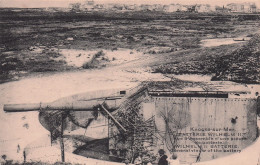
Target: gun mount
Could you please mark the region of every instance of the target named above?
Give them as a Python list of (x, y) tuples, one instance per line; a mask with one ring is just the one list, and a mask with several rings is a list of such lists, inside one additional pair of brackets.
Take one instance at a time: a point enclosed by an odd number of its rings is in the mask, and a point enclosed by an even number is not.
[[(146, 151), (155, 155), (159, 148), (167, 148), (168, 152), (172, 152), (178, 149), (180, 159), (185, 161), (188, 156), (190, 163), (195, 162), (200, 158), (201, 161), (211, 160), (213, 157), (217, 158), (232, 153), (239, 152), (253, 142), (257, 137), (257, 114), (259, 114), (259, 97), (252, 97), (250, 91), (237, 91), (223, 90), (222, 86), (207, 87), (212, 90), (206, 90), (204, 85), (202, 90), (196, 91), (181, 90), (182, 85), (177, 82), (161, 82), (153, 84), (149, 84), (143, 87), (131, 91), (120, 92), (117, 90), (115, 96), (106, 91), (104, 97), (99, 94), (94, 95), (89, 93), (79, 96), (75, 96), (49, 103), (25, 104), (8, 104), (4, 106), (4, 112), (11, 112), (39, 111), (39, 121), (45, 128), (51, 132), (52, 137), (58, 136), (62, 136), (62, 130), (76, 130), (80, 127), (94, 131), (95, 127), (94, 123), (99, 121), (104, 128), (105, 132), (99, 134), (105, 135), (107, 142), (101, 146), (97, 147), (105, 150), (106, 156), (103, 160), (122, 160), (127, 157), (130, 160), (135, 153)], [(227, 139), (222, 140), (222, 143), (239, 146), (236, 151), (225, 152), (225, 149), (221, 149), (221, 152), (215, 152), (205, 155), (201, 154), (203, 150), (199, 144), (203, 142), (200, 138), (205, 138), (215, 129), (219, 130), (219, 135), (224, 137), (227, 133), (235, 138), (243, 138), (243, 141)], [(89, 143), (82, 155), (100, 159), (100, 150), (95, 151), (91, 150), (96, 147), (97, 143), (92, 145)], [(195, 152), (183, 152), (175, 146), (186, 144), (194, 146), (199, 149)], [(204, 131), (206, 137), (201, 137)], [(100, 128), (96, 127), (96, 131), (101, 130)], [(77, 154), (81, 155), (80, 149)], [(210, 144), (205, 146), (210, 148)], [(195, 137), (193, 132), (197, 133)], [(199, 139), (194, 141), (195, 138)]]

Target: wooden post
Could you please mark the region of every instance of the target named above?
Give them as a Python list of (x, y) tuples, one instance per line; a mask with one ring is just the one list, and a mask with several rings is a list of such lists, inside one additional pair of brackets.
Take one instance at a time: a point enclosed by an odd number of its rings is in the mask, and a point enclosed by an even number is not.
[(113, 115), (101, 104), (100, 104), (102, 108), (113, 121), (125, 132), (128, 131), (113, 117)]
[(26, 162), (26, 153), (24, 149), (23, 153), (24, 163)]
[(53, 138), (53, 134), (51, 130), (50, 131), (50, 141), (52, 147)]
[(64, 120), (64, 116), (62, 113), (61, 118), (61, 127), (60, 140), (61, 154), (61, 158), (62, 162), (65, 162), (64, 145), (63, 138), (63, 132)]

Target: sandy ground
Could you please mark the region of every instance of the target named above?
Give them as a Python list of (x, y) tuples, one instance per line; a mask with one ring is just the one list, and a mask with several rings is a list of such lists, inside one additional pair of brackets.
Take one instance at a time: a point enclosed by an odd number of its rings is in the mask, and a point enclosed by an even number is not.
[(107, 50), (101, 50), (103, 49), (97, 50), (85, 50), (67, 49), (61, 49), (59, 50), (55, 50), (60, 53), (59, 54), (63, 55), (59, 57), (54, 60), (64, 60), (70, 66), (78, 67), (78, 68), (82, 67), (85, 63), (89, 62), (93, 59), (95, 54), (102, 51), (103, 53), (102, 58), (108, 62), (109, 62), (109, 65), (115, 65), (122, 64), (126, 62), (130, 62), (134, 60), (138, 60), (138, 59), (142, 58), (143, 54), (142, 52), (139, 52), (135, 50), (127, 49)]
[(72, 49), (62, 49), (58, 51), (62, 56), (55, 60), (61, 59), (65, 60), (67, 63), (67, 64), (71, 66), (82, 67), (83, 64), (90, 61), (93, 57), (96, 52), (97, 54), (97, 51), (78, 50)]

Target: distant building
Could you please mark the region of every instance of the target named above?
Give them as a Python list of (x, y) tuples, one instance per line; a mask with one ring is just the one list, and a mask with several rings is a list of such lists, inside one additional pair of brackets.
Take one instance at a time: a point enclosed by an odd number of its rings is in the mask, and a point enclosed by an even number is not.
[(154, 4), (153, 6), (152, 4), (153, 11), (163, 11), (164, 10), (163, 5), (159, 4)]
[(126, 10), (136, 10), (137, 9), (136, 5), (137, 7), (136, 3), (135, 5), (125, 5)]
[(143, 5), (140, 5), (140, 9), (144, 11), (153, 11), (154, 10), (154, 6), (145, 4), (141, 4)]
[(94, 6), (95, 4), (93, 0), (88, 0), (82, 5), (82, 9), (85, 10), (89, 11), (94, 10)]
[(114, 4), (110, 3), (106, 4), (104, 4), (104, 8), (107, 10), (112, 10), (114, 8)]
[[(197, 12), (201, 13), (206, 12), (214, 12), (214, 11), (224, 13), (230, 12), (247, 13), (255, 13), (260, 11), (254, 3), (247, 2), (243, 3), (231, 3), (229, 4), (225, 7), (216, 6), (212, 6), (208, 4), (187, 5), (175, 4), (166, 5), (156, 4), (151, 5), (145, 4), (140, 5), (134, 4), (135, 5), (117, 4), (113, 3), (107, 4), (95, 4), (94, 0), (87, 0), (83, 3), (72, 3), (70, 4), (68, 9), (75, 12), (80, 11), (99, 11), (103, 10), (122, 11), (154, 11), (175, 12)], [(55, 12), (56, 9), (47, 9)]]
[(100, 11), (105, 9), (103, 4), (98, 4), (94, 5), (94, 11)]
[(246, 13), (253, 13), (257, 12), (257, 8), (255, 4), (256, 3), (252, 3), (247, 2), (243, 3), (232, 3), (227, 5), (227, 9), (228, 7), (231, 11), (231, 12)]
[(182, 10), (181, 9), (181, 5), (177, 4), (175, 4), (177, 5), (173, 4), (169, 6), (169, 12), (174, 12)]
[(227, 6), (231, 11), (232, 12), (241, 12), (242, 10), (241, 11), (241, 6), (237, 4), (233, 3), (229, 4)]
[(169, 4), (171, 5), (167, 5), (164, 7), (164, 11), (167, 12), (176, 12), (183, 11), (187, 11), (187, 7), (184, 6), (180, 4)]
[(95, 4), (94, 1), (95, 0), (87, 0), (85, 4), (92, 6)]
[(196, 5), (190, 5), (188, 8), (188, 12), (196, 12)]
[(244, 3), (244, 12), (249, 13), (253, 13), (257, 12), (257, 8), (255, 4), (256, 3)]
[(186, 5), (181, 5), (181, 10), (178, 10), (184, 12), (188, 12), (190, 8), (190, 6)]
[(121, 4), (114, 4), (114, 8), (113, 6), (114, 10), (125, 10), (125, 5)]
[(216, 12), (225, 13), (231, 12), (231, 9), (227, 8), (223, 7), (225, 6), (222, 7), (216, 6), (215, 9)]
[(211, 6), (208, 4), (200, 4), (195, 6), (195, 11), (198, 12), (211, 12), (212, 10)]
[(216, 11), (216, 7), (214, 6), (210, 6), (210, 8), (211, 12), (215, 12)]
[(69, 8), (71, 11), (76, 12), (80, 11), (82, 8), (80, 7), (82, 7), (81, 3), (71, 3), (70, 5), (69, 3)]
[(75, 12), (80, 11), (90, 11), (94, 10), (94, 8), (95, 4), (93, 0), (88, 0), (83, 3), (73, 3), (69, 4), (69, 9), (72, 11), (77, 11)]

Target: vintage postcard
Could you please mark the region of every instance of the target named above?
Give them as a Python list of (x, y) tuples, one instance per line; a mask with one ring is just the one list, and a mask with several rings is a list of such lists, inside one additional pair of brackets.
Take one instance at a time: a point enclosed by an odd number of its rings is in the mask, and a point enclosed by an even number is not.
[(260, 114), (260, 0), (252, 0), (115, 0), (0, 0), (0, 143), (0, 161), (2, 165), (17, 164), (63, 164), (110, 165), (255, 165), (260, 165), (260, 142), (259, 138)]

